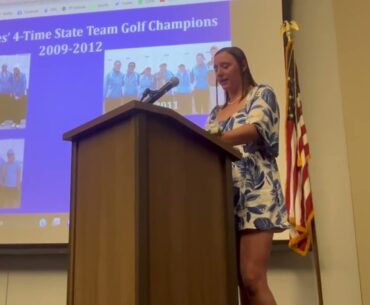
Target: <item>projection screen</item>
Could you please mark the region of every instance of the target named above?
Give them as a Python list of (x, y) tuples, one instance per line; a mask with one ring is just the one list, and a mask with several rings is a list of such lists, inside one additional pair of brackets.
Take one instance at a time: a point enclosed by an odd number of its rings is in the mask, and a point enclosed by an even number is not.
[[(82, 1), (0, 1), (0, 168), (0, 244), (51, 244), (68, 243), (71, 164), (71, 144), (62, 140), (62, 134), (132, 99), (139, 99), (146, 88), (157, 89), (173, 76), (180, 77), (180, 85), (161, 98), (156, 104), (173, 109), (203, 128), (207, 115), (217, 102), (223, 104), (223, 91), (215, 87), (212, 58), (215, 51), (225, 46), (236, 45), (244, 49), (248, 56), (250, 68), (258, 83), (267, 83), (273, 87), (279, 100), (283, 123), (285, 103), (283, 42), (279, 31), (282, 18), (281, 1), (261, 0), (209, 1), (169, 0)], [(281, 123), (281, 139), (279, 163), (282, 181), (285, 181), (284, 152), (284, 127)], [(199, 62), (203, 62), (204, 70), (197, 67)], [(117, 89), (120, 83), (125, 83), (121, 89)]]

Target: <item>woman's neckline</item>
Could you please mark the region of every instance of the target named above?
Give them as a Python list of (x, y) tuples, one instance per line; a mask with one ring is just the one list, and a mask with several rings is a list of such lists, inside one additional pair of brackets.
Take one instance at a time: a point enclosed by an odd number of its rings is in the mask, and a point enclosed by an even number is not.
[[(233, 117), (237, 114), (241, 112), (245, 107), (250, 99), (251, 96), (255, 96), (254, 95), (259, 85), (256, 85), (251, 89), (241, 102), (245, 103), (244, 107), (242, 107), (233, 113), (227, 118), (223, 120), (217, 120), (217, 117), (216, 119), (218, 112), (222, 109), (221, 107), (223, 106), (218, 106), (218, 109), (216, 113), (215, 120), (216, 121), (220, 123), (227, 122)], [(253, 95), (252, 93), (253, 91)]]

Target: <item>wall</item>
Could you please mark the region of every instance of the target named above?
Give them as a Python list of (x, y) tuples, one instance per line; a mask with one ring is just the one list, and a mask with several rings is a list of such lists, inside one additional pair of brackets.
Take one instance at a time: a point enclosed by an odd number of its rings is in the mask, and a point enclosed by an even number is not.
[(53, 251), (53, 253), (43, 253), (43, 251), (24, 253), (24, 251), (15, 251), (12, 255), (6, 254), (0, 256), (0, 305), (65, 305), (67, 293), (67, 271), (68, 262), (66, 254)]
[(338, 45), (337, 41), (338, 29), (335, 22), (336, 12), (332, 6), (336, 1), (325, 0), (297, 1), (293, 5), (293, 18), (299, 22), (301, 29), (296, 35), (296, 58), (299, 66), (301, 86), (305, 118), (308, 129), (312, 155), (311, 170), (312, 186), (314, 197), (321, 265), (324, 300), (324, 304), (350, 304), (357, 305), (361, 304), (360, 285), (358, 271), (354, 224), (351, 193), (351, 184), (348, 167), (348, 161), (343, 110), (344, 99), (342, 90), (345, 85), (341, 80), (339, 73), (341, 68), (341, 63), (338, 59)]
[[(66, 305), (67, 283), (67, 273), (68, 261), (66, 253), (59, 253), (54, 250), (49, 253), (43, 253), (46, 251), (32, 251), (27, 254), (22, 251), (14, 251), (12, 255), (6, 254), (0, 255), (0, 305)], [(316, 286), (314, 274), (312, 270), (312, 264), (311, 257), (303, 258), (288, 250), (286, 245), (274, 245), (269, 276), (269, 280), (273, 291), (279, 304), (290, 305), (313, 305), (317, 304)]]
[(332, 2), (335, 15), (335, 24), (337, 35), (339, 73), (343, 103), (344, 119), (349, 163), (353, 208), (355, 219), (356, 236), (363, 303), (365, 305), (370, 305), (370, 283), (370, 261), (369, 257), (370, 249), (369, 223), (370, 207), (370, 185), (369, 181), (370, 165), (370, 143), (369, 139), (370, 123), (369, 117), (370, 109), (370, 100), (366, 91), (370, 83), (370, 42), (368, 30), (370, 29), (370, 0), (357, 0), (352, 2), (341, 0), (337, 0)]

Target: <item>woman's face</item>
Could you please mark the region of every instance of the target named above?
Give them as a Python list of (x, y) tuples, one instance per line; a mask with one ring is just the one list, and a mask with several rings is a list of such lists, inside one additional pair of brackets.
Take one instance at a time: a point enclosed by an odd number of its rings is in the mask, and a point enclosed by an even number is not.
[(214, 68), (216, 75), (217, 82), (219, 83), (226, 92), (234, 92), (240, 90), (242, 86), (241, 69), (237, 61), (233, 56), (226, 52), (220, 52), (215, 57), (214, 64)]
[(127, 68), (128, 72), (133, 72), (135, 69), (136, 65), (133, 63), (129, 63), (128, 66), (128, 70)]
[(204, 64), (204, 60), (203, 56), (199, 55), (197, 55), (196, 58), (197, 65), (203, 65)]
[(114, 64), (114, 71), (118, 73), (119, 71), (120, 73), (121, 67), (121, 63), (118, 61), (117, 60)]

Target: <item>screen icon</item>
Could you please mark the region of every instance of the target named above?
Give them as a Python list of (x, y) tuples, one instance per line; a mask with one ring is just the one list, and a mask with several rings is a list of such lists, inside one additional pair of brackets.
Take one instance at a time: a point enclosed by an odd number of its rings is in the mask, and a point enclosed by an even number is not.
[(54, 219), (53, 217), (52, 226), (56, 227), (54, 226), (60, 226), (61, 222), (61, 218), (59, 217), (55, 217)]
[(40, 229), (41, 228), (45, 228), (47, 225), (47, 220), (45, 218), (41, 218), (39, 222)]

